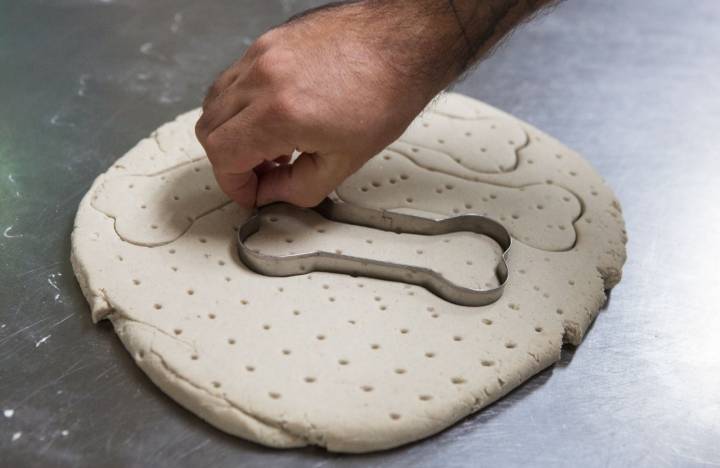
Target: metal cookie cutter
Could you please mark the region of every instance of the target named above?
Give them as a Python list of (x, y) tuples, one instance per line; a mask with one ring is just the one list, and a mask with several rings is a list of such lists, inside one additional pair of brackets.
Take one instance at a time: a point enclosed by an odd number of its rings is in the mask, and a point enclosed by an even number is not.
[(361, 207), (346, 203), (336, 203), (328, 198), (312, 209), (328, 220), (387, 231), (432, 236), (464, 231), (485, 235), (497, 242), (503, 250), (502, 259), (496, 267), (496, 275), (500, 284), (496, 288), (483, 290), (460, 286), (446, 279), (437, 271), (427, 268), (363, 258), (323, 251), (281, 256), (266, 255), (250, 249), (244, 241), (259, 231), (262, 213), (270, 205), (261, 208), (238, 229), (238, 241), (239, 257), (246, 266), (257, 273), (270, 276), (289, 276), (305, 274), (314, 271), (321, 271), (367, 277), (413, 284), (424, 287), (447, 301), (466, 306), (479, 306), (491, 304), (501, 297), (508, 277), (507, 254), (511, 245), (511, 236), (503, 225), (487, 217), (471, 214), (436, 220), (404, 214)]

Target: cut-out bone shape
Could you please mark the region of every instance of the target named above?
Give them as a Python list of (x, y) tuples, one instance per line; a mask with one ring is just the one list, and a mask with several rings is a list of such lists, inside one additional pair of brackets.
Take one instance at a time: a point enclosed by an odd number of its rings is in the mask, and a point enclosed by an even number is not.
[(115, 230), (119, 237), (125, 241), (138, 245), (151, 246), (164, 245), (177, 239), (190, 228), (196, 219), (228, 203), (227, 197), (217, 186), (211, 167), (206, 160), (183, 164), (153, 175), (141, 175), (119, 176), (104, 180), (93, 196), (92, 206), (115, 220)]
[(513, 170), (517, 164), (517, 151), (527, 144), (527, 135), (518, 123), (506, 118), (497, 117), (475, 118), (457, 118), (431, 111), (427, 111), (415, 119), (396, 143), (404, 143), (416, 149), (427, 149), (442, 153), (472, 171), (483, 173), (499, 173)]
[(421, 285), (447, 300), (464, 305), (485, 305), (497, 300), (501, 296), (507, 272), (504, 255), (510, 247), (510, 236), (502, 226), (491, 220), (477, 216), (463, 216), (438, 222), (432, 220), (362, 208), (327, 200), (314, 209), (302, 209), (284, 204), (267, 206), (240, 227), (238, 235), (240, 258), (252, 269), (260, 273), (275, 276), (309, 273), (313, 271), (326, 271), (386, 279)]
[[(581, 204), (573, 193), (561, 187), (543, 183), (521, 187), (513, 187), (470, 180), (447, 174), (420, 164), (411, 157), (394, 150), (390, 147), (372, 159), (357, 173), (351, 176), (336, 190), (342, 201), (365, 207), (403, 212), (430, 212), (439, 217), (470, 213), (487, 216), (503, 224), (515, 238), (538, 249), (550, 251), (563, 251), (572, 248), (576, 239), (574, 222), (581, 214)], [(432, 152), (436, 158), (449, 157), (441, 153)]]

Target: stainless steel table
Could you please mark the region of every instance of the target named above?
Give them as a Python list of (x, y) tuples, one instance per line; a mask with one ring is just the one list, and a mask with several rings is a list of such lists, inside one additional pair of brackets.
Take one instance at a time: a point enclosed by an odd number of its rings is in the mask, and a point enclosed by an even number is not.
[(623, 204), (630, 240), (625, 276), (580, 348), (564, 350), (561, 362), (494, 405), (433, 438), (404, 448), (367, 456), (339, 456), (316, 449), (274, 451), (224, 435), (169, 400), (134, 365), (107, 323), (94, 327), (69, 265), (69, 236), (77, 203), (95, 176), (153, 128), (199, 103), (213, 76), (242, 51), (262, 30), (315, 3), (307, 1), (79, 0), (0, 0), (0, 412), (0, 456), (2, 466), (389, 466), (720, 466), (720, 182), (720, 3), (713, 0), (575, 0), (517, 32), (510, 41), (456, 88), (504, 109), (538, 126), (586, 155), (613, 186)]

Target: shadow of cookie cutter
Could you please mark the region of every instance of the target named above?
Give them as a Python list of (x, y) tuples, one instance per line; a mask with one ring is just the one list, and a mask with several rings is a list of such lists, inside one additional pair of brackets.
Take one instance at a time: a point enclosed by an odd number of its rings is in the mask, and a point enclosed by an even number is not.
[(252, 249), (245, 243), (248, 238), (259, 231), (263, 212), (271, 206), (283, 205), (283, 203), (268, 205), (257, 210), (238, 230), (237, 236), (239, 257), (248, 268), (257, 273), (269, 276), (280, 277), (299, 275), (320, 271), (345, 274), (413, 284), (423, 287), (449, 302), (466, 306), (479, 306), (491, 304), (501, 298), (508, 276), (507, 255), (511, 245), (511, 236), (502, 224), (484, 216), (469, 214), (438, 220), (362, 207), (346, 203), (337, 203), (327, 198), (312, 210), (329, 220), (386, 231), (431, 236), (465, 231), (488, 236), (498, 243), (503, 250), (502, 257), (495, 270), (500, 285), (491, 289), (474, 289), (458, 285), (448, 280), (439, 272), (428, 268), (370, 259), (323, 251), (279, 256), (267, 255)]

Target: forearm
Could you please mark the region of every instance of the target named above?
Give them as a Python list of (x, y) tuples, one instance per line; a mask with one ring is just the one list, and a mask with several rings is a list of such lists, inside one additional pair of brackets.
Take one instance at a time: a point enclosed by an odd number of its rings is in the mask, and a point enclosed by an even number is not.
[[(437, 92), (456, 80), (468, 67), (485, 56), (515, 27), (546, 6), (559, 0), (362, 0), (338, 4), (351, 20), (345, 25), (348, 35), (357, 30), (372, 31), (375, 43), (371, 50), (382, 50), (380, 58), (384, 60), (401, 75), (406, 75), (410, 86), (416, 81), (427, 87), (428, 82), (435, 84), (432, 91)], [(330, 6), (327, 11), (332, 11), (335, 6)]]

